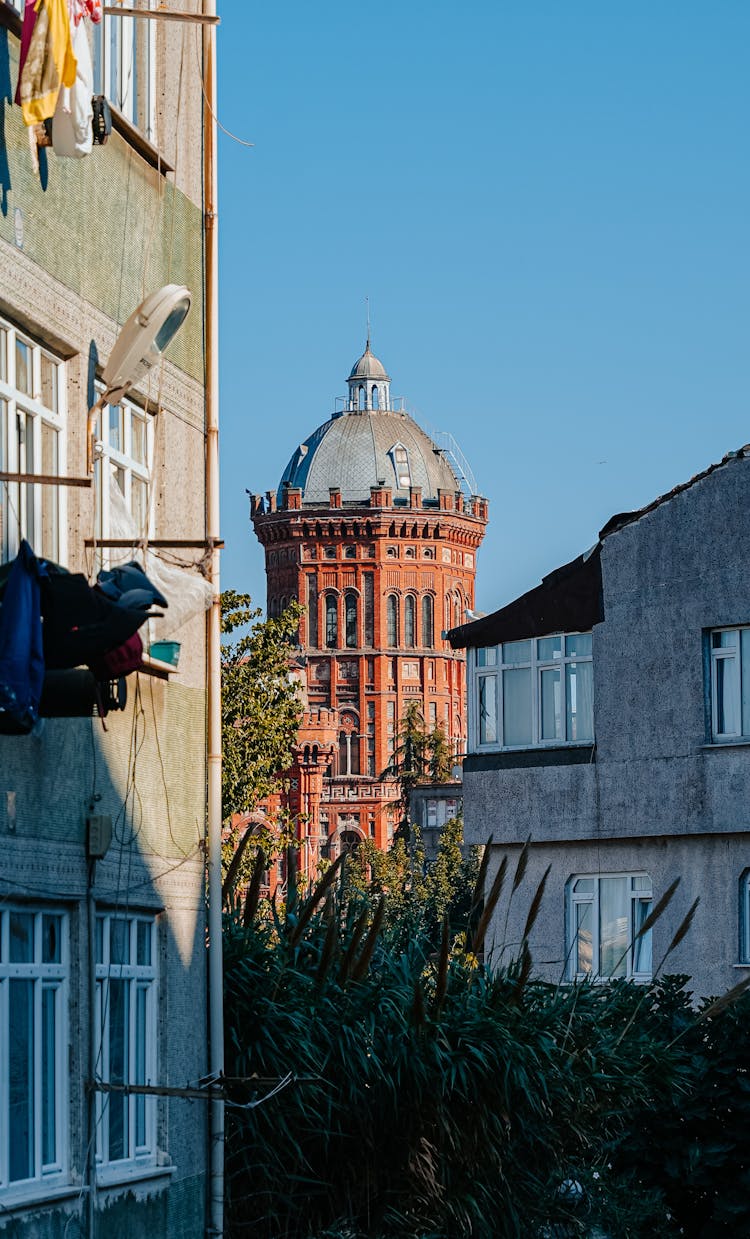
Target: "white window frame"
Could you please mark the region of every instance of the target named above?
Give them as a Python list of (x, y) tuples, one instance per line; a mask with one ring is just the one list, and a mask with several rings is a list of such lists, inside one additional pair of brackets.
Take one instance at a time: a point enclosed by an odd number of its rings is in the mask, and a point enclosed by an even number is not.
[[(517, 662), (503, 661), (503, 647), (520, 644), (516, 641), (468, 649), (470, 706), (469, 717), (469, 751), (474, 752), (509, 751), (536, 748), (589, 746), (594, 743), (593, 683), (592, 699), (591, 738), (568, 739), (565, 734), (542, 739), (542, 672), (559, 670), (560, 696), (560, 717), (564, 733), (567, 719), (567, 684), (566, 667), (575, 664), (593, 664), (593, 654), (566, 653), (566, 640), (581, 637), (592, 637), (590, 632), (560, 632), (540, 637), (528, 638), (531, 658)], [(503, 728), (503, 671), (530, 670), (531, 694), (531, 740), (518, 744), (505, 744)], [(495, 740), (481, 741), (482, 730), (480, 717), (482, 680), (494, 680), (495, 710)], [(562, 653), (549, 658), (539, 656), (539, 642), (559, 637)]]
[[(639, 910), (643, 913), (643, 921), (653, 908), (653, 883), (649, 875), (642, 870), (625, 873), (582, 873), (571, 876), (566, 886), (566, 969), (569, 980), (589, 979), (603, 984), (613, 979), (611, 975), (603, 975), (599, 970), (601, 946), (601, 883), (606, 880), (623, 879), (628, 882), (628, 921), (626, 950), (617, 952), (616, 967), (620, 956), (624, 954), (617, 976), (643, 983), (651, 982), (653, 973), (652, 944), (652, 931), (648, 930), (639, 941), (639, 952), (645, 952), (652, 965), (646, 970), (634, 971), (633, 948)], [(577, 908), (588, 904), (592, 909), (592, 967), (590, 972), (578, 969), (577, 948)], [(576, 885), (583, 881), (592, 883), (591, 892), (576, 891)], [(649, 883), (648, 887), (638, 888), (635, 883)]]
[[(149, 19), (104, 14), (100, 23), (94, 26), (94, 92), (104, 94), (115, 108), (152, 143), (156, 141), (156, 22)], [(144, 40), (148, 61), (145, 77), (145, 96), (143, 82), (137, 82), (133, 89), (133, 43), (137, 33), (138, 38)], [(150, 0), (140, 7), (153, 7)]]
[[(0, 911), (0, 1119), (0, 1208), (16, 1200), (33, 1198), (67, 1183), (69, 1174), (68, 1126), (68, 1042), (69, 930), (67, 913), (61, 907), (7, 904)], [(33, 1003), (34, 1043), (33, 1048), (33, 1096), (32, 1100), (34, 1139), (32, 1175), (22, 1180), (10, 1181), (10, 1026), (10, 985), (13, 980), (29, 981), (34, 984)], [(43, 1113), (43, 1039), (44, 1025), (43, 996), (53, 991), (54, 1031), (53, 1059), (55, 1084), (54, 1091), (54, 1159), (44, 1164), (42, 1143)], [(33, 916), (33, 962), (10, 962), (10, 921), (17, 914)], [(42, 963), (43, 919), (46, 915), (59, 919), (59, 962)]]
[[(128, 1032), (126, 1080), (117, 1082), (132, 1084), (157, 1084), (158, 1045), (158, 937), (155, 915), (100, 909), (97, 913), (97, 945), (95, 1025), (97, 1038), (96, 1055), (96, 1076), (101, 1082), (110, 1083), (111, 982), (128, 982)], [(155, 1165), (157, 1161), (157, 1118), (155, 1097), (136, 1093), (107, 1093), (96, 1091), (96, 1157), (98, 1178), (116, 1180), (123, 1172)], [(121, 1105), (123, 1096), (127, 1124), (126, 1147), (123, 1157), (111, 1157), (109, 1148), (111, 1107), (116, 1100)], [(127, 926), (129, 963), (111, 962), (111, 927), (114, 922), (124, 922)], [(146, 926), (150, 944), (150, 964), (138, 964), (138, 926)], [(144, 1037), (139, 1041), (137, 1025), (138, 993), (144, 993)], [(141, 1106), (144, 1140), (138, 1143), (138, 1110)], [(139, 1048), (142, 1052), (142, 1068), (139, 1072)]]
[[(9, 472), (50, 472), (64, 477), (67, 457), (67, 366), (61, 358), (4, 318), (0, 318), (0, 469)], [(7, 561), (15, 557), (22, 538), (26, 538), (37, 555), (63, 562), (66, 556), (67, 509), (65, 487), (20, 483), (0, 482), (0, 560)], [(18, 343), (30, 350), (32, 390), (30, 395), (18, 389), (16, 364)], [(56, 409), (48, 408), (42, 401), (42, 358), (50, 362), (56, 373)], [(57, 460), (56, 470), (42, 469), (42, 426), (50, 427), (56, 436)], [(53, 546), (42, 543), (43, 500), (54, 506), (56, 537)], [(21, 441), (20, 418), (31, 418), (33, 436), (32, 449), (29, 454), (27, 443)]]
[[(98, 417), (95, 430), (96, 450), (94, 471), (97, 511), (97, 536), (106, 541), (111, 535), (110, 506), (110, 481), (114, 479), (115, 471), (121, 470), (125, 487), (120, 487), (127, 507), (136, 524), (137, 537), (152, 537), (154, 530), (153, 505), (151, 501), (151, 482), (154, 450), (154, 420), (143, 408), (127, 398), (123, 398), (118, 405), (105, 405)], [(133, 478), (145, 485), (147, 514), (145, 528), (140, 528), (132, 506)], [(144, 427), (145, 435), (145, 463), (137, 460), (133, 453), (133, 424), (135, 420)], [(111, 413), (119, 409), (121, 413), (122, 448), (112, 444)], [(111, 557), (104, 547), (103, 562), (108, 563)]]
[[(711, 719), (711, 740), (717, 743), (746, 740), (750, 740), (750, 625), (739, 626), (716, 628), (709, 631)], [(720, 688), (719, 684), (720, 666), (722, 666), (722, 680), (726, 673), (731, 679), (737, 710), (737, 728), (731, 731), (722, 731), (719, 706)], [(734, 635), (736, 639), (734, 646), (715, 646), (715, 639)], [(746, 664), (743, 670), (743, 650)], [(746, 700), (743, 704), (743, 694)]]
[(404, 489), (408, 490), (412, 484), (412, 476), (408, 449), (400, 442), (396, 442), (390, 450), (390, 452), (398, 489)]

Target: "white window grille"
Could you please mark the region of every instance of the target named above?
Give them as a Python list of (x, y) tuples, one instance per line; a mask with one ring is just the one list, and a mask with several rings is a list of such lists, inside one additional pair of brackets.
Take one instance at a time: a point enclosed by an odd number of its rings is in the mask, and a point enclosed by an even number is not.
[[(0, 319), (0, 471), (15, 473), (35, 473), (60, 476), (66, 456), (65, 432), (66, 420), (66, 368), (64, 362), (6, 320)], [(14, 557), (23, 538), (28, 541), (37, 555), (56, 560), (65, 557), (64, 538), (66, 510), (65, 487), (2, 481), (0, 485), (0, 549), (3, 561)]]
[(67, 916), (61, 910), (6, 906), (0, 912), (0, 1060), (2, 1076), (0, 1099), (0, 1206), (4, 1197), (32, 1196), (54, 1184), (61, 1185), (67, 1178), (67, 1109), (68, 983), (69, 977)]
[(750, 737), (750, 627), (713, 630), (710, 635), (712, 739), (719, 742)]
[(98, 416), (95, 428), (97, 451), (94, 469), (97, 501), (97, 537), (106, 539), (112, 536), (113, 519), (112, 506), (112, 482), (116, 483), (138, 537), (145, 538), (152, 532), (149, 501), (150, 471), (153, 454), (153, 420), (138, 405), (124, 398), (118, 405), (106, 405)]
[(593, 673), (591, 633), (559, 634), (542, 638), (513, 641), (471, 651), (473, 711), (471, 749), (499, 749), (582, 743), (593, 741)]
[[(151, 142), (155, 141), (155, 100), (156, 96), (155, 53), (156, 21), (127, 16), (103, 15), (101, 23), (93, 26), (94, 93), (106, 95), (113, 106)], [(152, 7), (150, 0), (140, 7)]]
[[(153, 917), (112, 912), (97, 916), (96, 967), (96, 1027), (98, 1035), (96, 1074), (102, 1082), (117, 1085), (155, 1084), (157, 1063), (157, 1008), (156, 925)], [(97, 1093), (97, 1163), (102, 1170), (117, 1169), (121, 1163), (154, 1164), (156, 1157), (156, 1106), (154, 1097), (141, 1094), (114, 1091)]]
[(567, 933), (566, 953), (569, 979), (591, 978), (602, 981), (618, 978), (630, 978), (641, 981), (650, 981), (652, 974), (652, 951), (651, 930), (638, 934), (652, 910), (652, 882), (647, 874), (613, 874), (593, 876), (583, 875), (571, 878), (568, 884)]

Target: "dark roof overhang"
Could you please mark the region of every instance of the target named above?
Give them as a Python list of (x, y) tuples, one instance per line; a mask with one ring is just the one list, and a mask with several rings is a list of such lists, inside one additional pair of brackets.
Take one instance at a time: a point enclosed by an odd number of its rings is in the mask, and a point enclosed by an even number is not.
[(449, 631), (447, 636), (452, 648), (478, 647), (559, 632), (585, 632), (604, 619), (602, 592), (601, 563), (601, 543), (597, 543), (592, 549), (546, 576), (541, 584), (494, 613)]

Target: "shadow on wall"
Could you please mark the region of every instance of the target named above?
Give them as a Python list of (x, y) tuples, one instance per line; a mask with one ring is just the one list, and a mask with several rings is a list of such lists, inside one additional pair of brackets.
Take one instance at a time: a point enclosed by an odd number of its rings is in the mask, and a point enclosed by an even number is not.
[[(130, 964), (140, 963), (142, 926), (149, 927), (153, 964), (152, 1036), (144, 1041), (144, 1067), (131, 1062), (131, 1071), (146, 1070), (153, 1084), (198, 1081), (207, 1071), (205, 1037), (197, 1033), (206, 1004), (205, 928), (203, 910), (202, 775), (196, 771), (199, 790), (184, 789), (184, 769), (174, 757), (181, 737), (169, 734), (169, 700), (162, 687), (133, 687), (133, 701), (104, 734), (99, 720), (47, 720), (41, 737), (0, 737), (0, 890), (4, 901), (50, 911), (67, 910), (70, 932), (68, 1035), (71, 1054), (66, 1103), (71, 1169), (86, 1181), (86, 1135), (76, 1117), (85, 1115), (91, 1027), (102, 1041), (96, 1074), (105, 1078), (104, 1061), (129, 1052), (116, 1028), (124, 1025), (127, 985), (111, 962), (122, 957), (122, 932), (129, 936)], [(162, 1097), (154, 1102), (148, 1126), (155, 1167), (167, 1161), (176, 1168), (171, 1176), (143, 1193), (108, 1189), (99, 1199), (101, 1233), (133, 1239), (164, 1239), (171, 1234), (200, 1234), (204, 1223), (208, 1104)], [(94, 892), (99, 920), (97, 929), (101, 1023), (89, 1021), (88, 976), (86, 817), (90, 813), (110, 816), (114, 832), (105, 858), (96, 862)], [(115, 1163), (138, 1122), (145, 1131), (147, 1104), (103, 1093), (97, 1119), (99, 1138)], [(38, 1226), (27, 1233), (46, 1239), (58, 1234), (59, 1215), (54, 1210), (37, 1212)], [(81, 1195), (76, 1225), (84, 1226), (86, 1202)]]

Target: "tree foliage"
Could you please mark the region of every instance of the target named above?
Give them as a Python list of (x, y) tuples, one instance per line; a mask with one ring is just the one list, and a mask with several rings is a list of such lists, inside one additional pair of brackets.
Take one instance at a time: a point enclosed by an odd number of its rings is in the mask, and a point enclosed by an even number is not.
[(393, 777), (399, 782), (401, 789), (401, 805), (403, 821), (408, 822), (410, 792), (421, 783), (430, 782), (439, 783), (446, 782), (451, 778), (452, 753), (443, 729), (438, 725), (428, 731), (420, 702), (414, 701), (408, 703), (400, 721), (396, 746), (392, 760), (383, 777)]
[[(235, 1107), (228, 1109), (227, 1154), (230, 1236), (254, 1233), (262, 1239), (540, 1239), (607, 1234), (608, 1239), (702, 1239), (750, 1233), (748, 1170), (750, 1104), (744, 1083), (750, 1064), (750, 996), (692, 1007), (681, 977), (641, 986), (626, 982), (551, 986), (534, 979), (525, 943), (516, 959), (491, 973), (477, 959), (488, 914), (504, 880), (496, 878), (483, 904), (481, 873), (471, 897), (468, 921), (455, 936), (445, 921), (438, 946), (420, 931), (404, 941), (385, 911), (396, 891), (351, 891), (337, 863), (306, 899), (293, 892), (283, 914), (245, 924), (230, 919), (226, 934), (226, 1062)], [(510, 897), (524, 898), (517, 864)], [(538, 890), (529, 900), (528, 928), (538, 905)]]
[(250, 625), (249, 631), (222, 646), (222, 815), (225, 822), (237, 813), (250, 812), (273, 790), (278, 773), (289, 766), (301, 708), (298, 687), (290, 674), (290, 664), (302, 609), (293, 601), (279, 618), (261, 620), (262, 611), (253, 608), (249, 595), (226, 590), (222, 595), (222, 633), (231, 634)]

